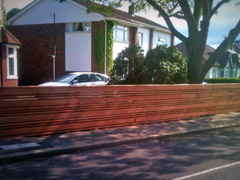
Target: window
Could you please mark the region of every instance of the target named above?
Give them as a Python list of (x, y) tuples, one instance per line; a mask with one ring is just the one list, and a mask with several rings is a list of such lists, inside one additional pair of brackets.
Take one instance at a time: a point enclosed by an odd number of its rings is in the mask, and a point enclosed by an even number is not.
[(143, 45), (143, 33), (138, 32), (137, 37), (138, 45), (142, 47)]
[(166, 45), (167, 44), (167, 40), (165, 38), (157, 37), (156, 40), (156, 44), (157, 46), (162, 45)]
[(91, 30), (91, 23), (89, 22), (79, 22), (77, 23), (67, 23), (65, 27), (67, 33), (68, 32), (90, 32)]
[(89, 78), (88, 74), (84, 74), (82, 75), (81, 75), (75, 78), (74, 80), (77, 80), (79, 84), (80, 83), (88, 82)]
[(113, 34), (114, 40), (118, 41), (127, 42), (129, 41), (129, 34), (128, 27), (120, 26), (121, 25), (116, 25), (114, 26), (114, 30)]
[(216, 68), (212, 68), (212, 78), (217, 78), (218, 76), (218, 69)]
[(14, 58), (9, 58), (9, 74), (10, 76), (14, 76)]
[(17, 48), (15, 47), (7, 46), (7, 78), (10, 79), (12, 78), (15, 79), (17, 78)]
[(219, 77), (224, 77), (224, 68), (220, 68), (219, 71)]
[(102, 76), (92, 74), (91, 76), (90, 74), (90, 82), (93, 82), (102, 81), (104, 80), (100, 77)]

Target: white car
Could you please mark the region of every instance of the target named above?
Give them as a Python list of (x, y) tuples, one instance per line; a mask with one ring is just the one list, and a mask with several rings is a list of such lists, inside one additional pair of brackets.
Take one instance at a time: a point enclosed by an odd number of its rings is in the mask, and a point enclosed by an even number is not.
[(57, 79), (56, 81), (52, 82), (48, 82), (37, 85), (39, 86), (100, 86), (107, 85), (110, 79), (107, 75), (98, 73), (90, 72), (74, 72), (65, 75)]

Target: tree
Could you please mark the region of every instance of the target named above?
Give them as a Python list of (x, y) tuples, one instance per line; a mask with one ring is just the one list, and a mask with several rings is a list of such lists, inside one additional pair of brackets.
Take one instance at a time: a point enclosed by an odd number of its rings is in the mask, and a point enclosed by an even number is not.
[(1, 7), (2, 19), (2, 23), (3, 27), (6, 27), (7, 23), (7, 20), (6, 13), (4, 0), (2, 0), (1, 3)]
[(117, 58), (115, 59), (114, 64), (111, 75), (111, 82), (114, 84), (141, 84), (146, 83), (146, 74), (143, 68), (142, 67), (142, 63), (144, 59), (143, 49), (141, 49), (141, 47), (137, 45), (133, 45), (123, 50), (119, 54)]
[(153, 84), (171, 84), (182, 83), (186, 83), (186, 72), (187, 74), (186, 65), (186, 60), (183, 56), (181, 52), (180, 53), (176, 47), (157, 46), (157, 47), (151, 50), (149, 50), (143, 62), (144, 69), (146, 69), (147, 73), (147, 79)]
[(11, 19), (11, 18), (17, 14), (17, 13), (21, 11), (21, 9), (15, 8), (11, 9), (9, 12), (8, 10), (7, 16), (7, 20)]
[[(119, 6), (123, 1), (127, 1), (131, 3), (135, 8), (137, 10), (145, 9), (149, 6), (158, 11), (165, 21), (172, 34), (182, 41), (185, 44), (188, 56), (188, 75), (189, 83), (201, 83), (207, 73), (210, 69), (221, 56), (226, 49), (230, 48), (240, 32), (240, 19), (234, 28), (230, 30), (228, 35), (209, 58), (206, 62), (203, 62), (203, 56), (206, 45), (211, 18), (218, 12), (219, 8), (225, 4), (230, 2), (232, 0), (218, 0), (215, 6), (214, 4), (214, 0), (114, 0), (116, 1), (106, 0), (88, 0), (91, 5), (91, 1), (105, 2), (107, 1), (109, 3), (109, 7), (114, 6)], [(178, 18), (186, 21), (188, 30), (188, 37), (179, 32), (175, 27), (172, 21), (172, 17)]]
[[(234, 28), (230, 30), (229, 34), (205, 63), (203, 63), (203, 56), (206, 45), (210, 23), (212, 17), (218, 11), (220, 7), (231, 0), (221, 0), (214, 6), (213, 0), (165, 0), (161, 1), (153, 0), (145, 0), (155, 9), (156, 9), (166, 22), (171, 32), (185, 44), (188, 56), (188, 78), (190, 83), (201, 83), (207, 73), (214, 64), (218, 59), (223, 54), (225, 50), (232, 46), (233, 43), (239, 34), (240, 32), (240, 19)], [(171, 17), (182, 19), (186, 21), (189, 35), (187, 37), (180, 33), (174, 26), (171, 20)], [(145, 7), (146, 5), (139, 6)]]

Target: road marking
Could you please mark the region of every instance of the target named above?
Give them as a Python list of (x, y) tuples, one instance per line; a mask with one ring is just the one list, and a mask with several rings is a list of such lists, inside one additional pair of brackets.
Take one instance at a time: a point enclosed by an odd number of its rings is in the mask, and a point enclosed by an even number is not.
[(206, 170), (201, 172), (186, 176), (174, 179), (172, 180), (181, 180), (190, 178), (196, 176), (202, 175), (210, 172), (219, 170), (225, 168), (233, 166), (238, 165), (240, 164), (240, 160), (239, 162), (234, 162), (236, 163), (229, 164), (222, 166), (221, 166), (214, 168)]
[(6, 150), (11, 150), (25, 148), (38, 147), (42, 145), (35, 143), (24, 143), (22, 144), (18, 144), (8, 145), (4, 145), (0, 146), (1, 149)]

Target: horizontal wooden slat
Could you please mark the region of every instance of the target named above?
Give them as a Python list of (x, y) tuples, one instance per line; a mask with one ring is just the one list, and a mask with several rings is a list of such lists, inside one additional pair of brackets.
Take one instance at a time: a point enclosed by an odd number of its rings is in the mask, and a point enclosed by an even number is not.
[(158, 122), (192, 118), (204, 115), (240, 111), (240, 84), (217, 84), (213, 85), (144, 85), (85, 87), (0, 87), (0, 137), (41, 135), (99, 128), (112, 127)]

